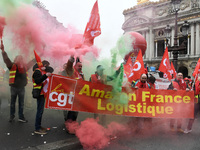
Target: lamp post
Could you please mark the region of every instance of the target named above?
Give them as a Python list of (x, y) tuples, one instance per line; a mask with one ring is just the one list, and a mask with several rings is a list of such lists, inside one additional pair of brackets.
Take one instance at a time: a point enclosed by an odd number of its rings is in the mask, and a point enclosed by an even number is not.
[[(176, 72), (178, 68), (177, 61), (178, 63), (178, 57), (179, 51), (183, 51), (183, 50), (187, 49), (187, 44), (187, 40), (184, 40), (184, 42), (178, 46), (178, 28), (177, 24), (178, 12), (180, 10), (180, 6), (181, 0), (171, 0), (172, 8), (173, 6), (173, 11), (175, 14), (175, 23), (174, 30), (175, 28), (174, 39), (174, 46), (170, 46), (168, 42), (168, 40), (170, 37), (171, 29), (169, 25), (168, 24), (166, 28), (165, 29), (165, 34), (167, 41), (168, 51), (171, 52), (172, 52), (173, 56), (173, 62)], [(186, 20), (181, 28), (182, 30), (182, 35), (185, 36), (187, 36), (189, 27), (189, 25), (187, 21)]]

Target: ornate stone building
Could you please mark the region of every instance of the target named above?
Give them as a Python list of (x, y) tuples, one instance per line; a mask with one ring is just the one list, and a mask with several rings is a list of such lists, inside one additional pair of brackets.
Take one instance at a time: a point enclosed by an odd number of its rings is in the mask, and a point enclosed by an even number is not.
[(61, 30), (67, 30), (67, 28), (65, 28), (63, 24), (58, 21), (56, 17), (51, 15), (49, 12), (49, 10), (47, 10), (45, 5), (41, 2), (38, 0), (34, 0), (32, 4), (36, 7), (40, 9), (39, 10), (44, 14), (44, 18), (46, 21), (47, 19), (50, 24), (51, 22), (51, 29), (52, 27), (57, 28), (59, 28)]
[[(171, 0), (161, 0), (157, 2), (152, 2), (148, 0), (137, 0), (138, 4), (135, 6), (126, 10), (125, 9), (123, 13), (125, 18), (125, 21), (122, 27), (125, 33), (128, 32), (135, 31), (141, 33), (145, 38), (147, 42), (147, 48), (146, 53), (144, 56), (144, 62), (149, 66), (155, 66), (158, 70), (166, 46), (165, 29), (166, 25), (168, 25), (172, 28), (171, 33), (171, 37), (169, 42), (173, 47), (174, 40), (174, 36), (175, 28), (174, 30), (175, 22), (175, 16), (172, 11), (172, 7)], [(184, 76), (191, 76), (193, 71), (200, 56), (200, 4), (199, 0), (182, 0), (180, 6), (180, 10), (178, 13), (178, 44), (183, 42), (185, 38), (187, 42), (187, 49), (179, 53), (178, 60), (178, 71), (183, 72)], [(182, 36), (181, 31), (181, 27), (186, 19), (190, 23), (189, 33), (186, 38)], [(170, 58), (172, 61), (172, 55), (173, 54), (169, 53)]]

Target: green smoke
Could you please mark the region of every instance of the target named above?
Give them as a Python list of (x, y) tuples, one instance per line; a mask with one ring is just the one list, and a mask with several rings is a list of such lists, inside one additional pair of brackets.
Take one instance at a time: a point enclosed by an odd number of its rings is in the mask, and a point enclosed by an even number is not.
[(92, 55), (88, 54), (83, 58), (83, 72), (85, 75), (86, 80), (90, 80), (89, 79), (91, 76), (91, 74), (94, 74), (98, 65), (102, 65), (105, 68), (104, 73), (106, 75), (112, 76), (116, 71), (120, 66), (120, 73), (114, 80), (107, 83), (108, 85), (112, 85), (113, 86), (113, 90), (112, 92), (113, 98), (111, 101), (111, 103), (120, 104), (128, 104), (128, 97), (126, 93), (122, 92), (122, 86), (124, 73), (123, 64), (123, 59), (127, 53), (128, 54), (133, 49), (132, 46), (132, 40), (130, 36), (130, 34), (126, 34), (119, 38), (119, 39), (115, 47), (111, 49), (111, 58), (107, 58), (99, 60), (95, 59)]
[(5, 16), (10, 14), (19, 7), (24, 4), (33, 4), (31, 3), (35, 0), (0, 0), (0, 10), (4, 15)]
[(113, 98), (111, 101), (112, 103), (119, 104), (123, 104), (127, 105), (128, 103), (128, 95), (126, 93), (122, 92), (122, 87), (124, 72), (124, 68), (122, 62), (120, 68), (120, 73), (118, 77), (114, 80), (113, 85), (112, 83), (113, 88), (112, 92)]
[[(128, 34), (125, 34), (121, 37), (119, 39), (117, 43), (117, 47), (119, 56), (121, 56), (123, 59), (125, 55), (129, 53), (129, 52), (133, 50), (132, 44), (133, 40), (131, 37), (131, 35), (127, 33)], [(111, 52), (112, 54), (112, 51)]]

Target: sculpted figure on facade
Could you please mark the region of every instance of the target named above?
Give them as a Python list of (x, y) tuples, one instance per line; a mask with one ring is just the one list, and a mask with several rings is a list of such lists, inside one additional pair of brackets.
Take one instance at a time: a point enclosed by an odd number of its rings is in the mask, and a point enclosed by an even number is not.
[(191, 0), (191, 7), (194, 8), (199, 8), (199, 0)]

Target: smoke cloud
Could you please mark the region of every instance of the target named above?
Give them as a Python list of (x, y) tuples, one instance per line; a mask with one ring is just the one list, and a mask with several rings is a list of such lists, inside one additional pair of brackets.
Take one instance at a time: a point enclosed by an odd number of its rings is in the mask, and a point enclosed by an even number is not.
[[(78, 30), (71, 26), (64, 28), (61, 23), (58, 23), (55, 18), (51, 17), (46, 10), (35, 7), (29, 4), (32, 1), (21, 1), (13, 1), (15, 0), (5, 1), (5, 0), (1, 2), (2, 6), (1, 6), (5, 13), (6, 23), (6, 35), (11, 34), (13, 47), (12, 51), (15, 49), (19, 49), (19, 53), (25, 56), (33, 56), (33, 50), (36, 50), (39, 55), (42, 59), (47, 59), (54, 62), (52, 63), (56, 66), (61, 66), (66, 63), (69, 56), (72, 55), (81, 57), (91, 52), (94, 57), (98, 57), (100, 50), (94, 46), (90, 47), (86, 45), (82, 45), (83, 40), (82, 37), (83, 35)], [(6, 45), (5, 47), (6, 51), (8, 51)], [(14, 8), (10, 10), (8, 7)]]
[(84, 149), (91, 150), (100, 149), (104, 148), (108, 146), (111, 139), (119, 134), (123, 133), (128, 130), (126, 126), (119, 124), (115, 122), (111, 122), (107, 127), (108, 128), (104, 128), (102, 125), (98, 124), (98, 121), (92, 118), (89, 118), (83, 121), (82, 121), (80, 125), (76, 125), (78, 124), (76, 122), (66, 123), (66, 127), (70, 132), (74, 132), (74, 130), (77, 137), (78, 137)]

